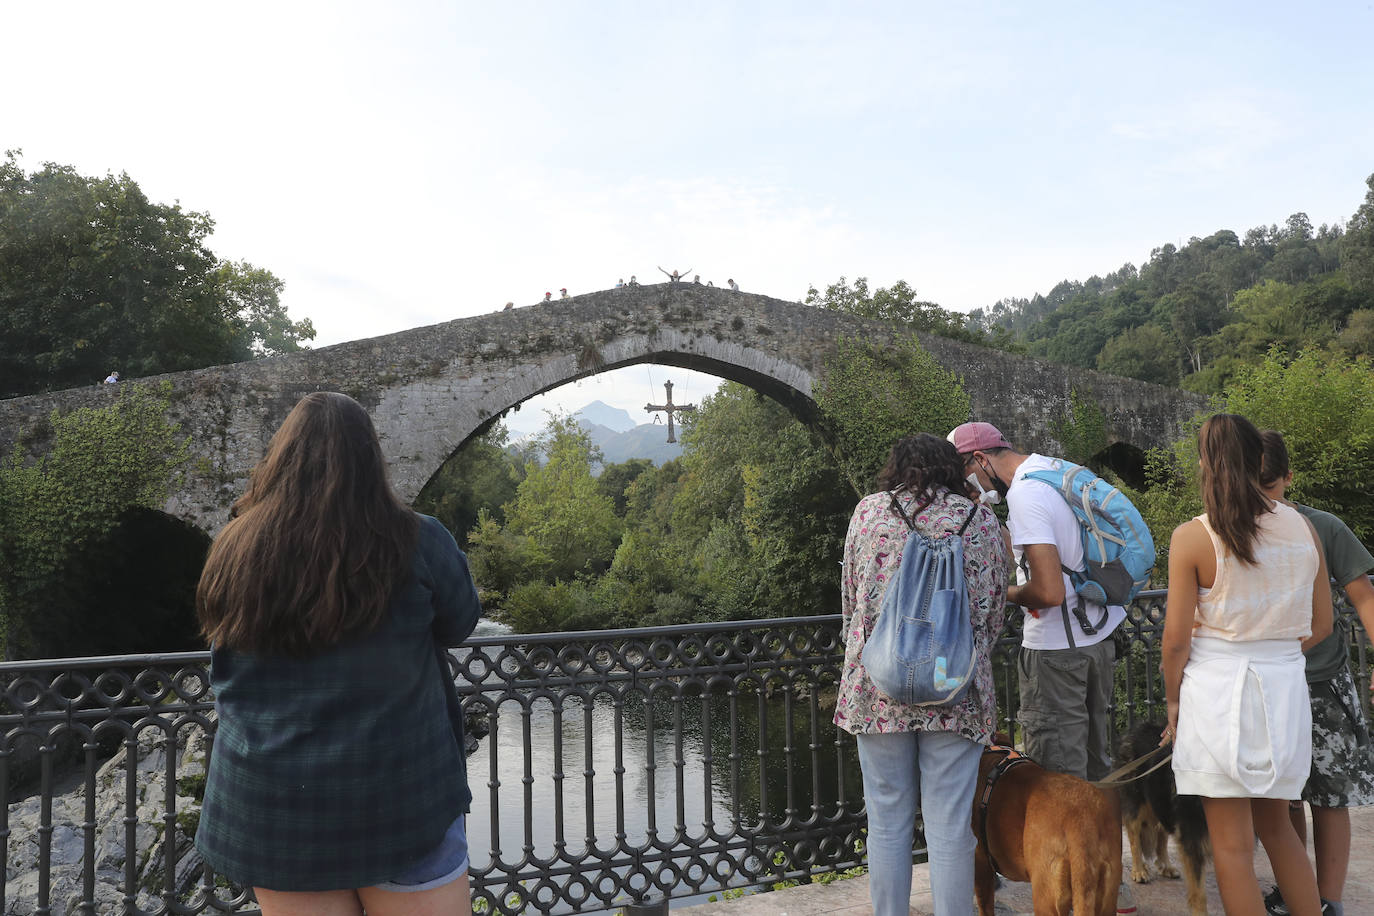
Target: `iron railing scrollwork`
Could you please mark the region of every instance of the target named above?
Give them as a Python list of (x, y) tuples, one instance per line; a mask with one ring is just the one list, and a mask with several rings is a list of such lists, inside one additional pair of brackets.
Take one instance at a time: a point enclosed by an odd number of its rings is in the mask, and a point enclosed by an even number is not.
[[(468, 825), (475, 909), (488, 913), (603, 911), (648, 896), (680, 897), (799, 880), (862, 863), (865, 819), (854, 739), (831, 724), (835, 686), (842, 664), (838, 615), (613, 631), (475, 637), (449, 654), (477, 747), (467, 763), (475, 801)], [(0, 822), (6, 865), (0, 876), (0, 913), (190, 914), (257, 911), (250, 895), (201, 864), (192, 843), (215, 726), (206, 652), (19, 662), (0, 665), (0, 787), (6, 795)], [(1158, 660), (1164, 593), (1142, 592), (1121, 629), (1115, 725), (1163, 714)], [(1010, 732), (1016, 711), (1017, 614), (1012, 614), (994, 660), (1003, 728)], [(1369, 677), (1365, 640), (1358, 634), (1355, 660), (1362, 678)]]

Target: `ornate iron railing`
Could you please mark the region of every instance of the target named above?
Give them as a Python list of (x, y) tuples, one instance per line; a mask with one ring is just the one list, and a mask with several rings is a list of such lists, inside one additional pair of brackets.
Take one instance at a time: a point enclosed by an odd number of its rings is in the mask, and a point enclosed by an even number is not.
[[(632, 630), (476, 637), (450, 654), (472, 731), (486, 732), (468, 766), (475, 801), (468, 825), (475, 909), (489, 913), (599, 911), (648, 896), (681, 897), (810, 877), (861, 863), (864, 815), (853, 739), (831, 725), (834, 688), (842, 662), (837, 615)], [(257, 910), (248, 894), (201, 864), (192, 843), (215, 726), (206, 652), (22, 662), (0, 664), (0, 780), (5, 868), (0, 873), (0, 913), (175, 914)], [(1163, 592), (1144, 592), (1133, 606), (1122, 637), (1127, 654), (1119, 666), (1115, 722), (1120, 726), (1161, 711), (1158, 647), (1163, 615)], [(995, 663), (1003, 725), (1009, 732), (1016, 710), (1015, 652), (1019, 637), (1013, 626), (999, 642)], [(1369, 677), (1364, 639), (1357, 639), (1360, 676)]]

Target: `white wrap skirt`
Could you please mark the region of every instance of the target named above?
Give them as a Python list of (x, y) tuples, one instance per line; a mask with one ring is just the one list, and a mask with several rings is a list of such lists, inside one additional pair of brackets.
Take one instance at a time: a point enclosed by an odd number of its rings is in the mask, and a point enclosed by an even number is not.
[(1172, 761), (1178, 793), (1217, 798), (1230, 797), (1299, 798), (1309, 775), (1311, 759), (1311, 712), (1303, 657), (1298, 639), (1236, 642), (1206, 637), (1194, 637), (1181, 684), (1179, 720)]

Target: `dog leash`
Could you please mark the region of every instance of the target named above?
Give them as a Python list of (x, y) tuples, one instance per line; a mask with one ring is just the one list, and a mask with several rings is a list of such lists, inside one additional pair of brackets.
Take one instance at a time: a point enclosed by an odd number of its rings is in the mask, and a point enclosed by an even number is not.
[[(1172, 757), (1172, 745), (1162, 745), (1131, 761), (1101, 779), (1090, 784), (1102, 789), (1109, 789), (1128, 784), (1149, 775), (1171, 761)], [(1134, 775), (1126, 776), (1139, 767), (1144, 765), (1162, 751), (1168, 751), (1162, 757), (1146, 770)]]

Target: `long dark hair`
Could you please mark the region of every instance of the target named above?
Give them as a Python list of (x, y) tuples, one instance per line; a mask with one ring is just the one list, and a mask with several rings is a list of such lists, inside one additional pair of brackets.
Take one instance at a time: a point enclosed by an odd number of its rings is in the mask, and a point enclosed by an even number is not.
[(233, 505), (230, 520), (211, 547), (197, 590), (197, 605), (202, 634), (213, 645), (261, 653), (307, 654), (374, 628), (384, 618), (392, 592), (408, 571), (419, 522), (388, 485), (386, 464), (370, 417), (355, 400), (339, 393), (315, 392), (299, 400), (271, 440), (264, 458), (254, 469), (244, 494)]
[(958, 494), (965, 493), (964, 461), (953, 445), (944, 439), (925, 432), (899, 439), (893, 446), (887, 464), (880, 473), (877, 481), (880, 488), (890, 492), (893, 511), (904, 516), (897, 500), (897, 493), (905, 489), (915, 495), (918, 501), (916, 512), (928, 506), (942, 488)]
[(1265, 430), (1260, 433), (1262, 445), (1262, 468), (1260, 476), (1261, 487), (1269, 488), (1279, 481), (1284, 479), (1290, 474), (1290, 461), (1286, 443), (1282, 434), (1274, 430)]
[(1260, 431), (1245, 417), (1233, 414), (1217, 414), (1205, 421), (1198, 433), (1201, 479), (1201, 494), (1210, 525), (1230, 551), (1248, 566), (1255, 563), (1254, 546), (1258, 533), (1261, 514), (1269, 510), (1272, 504), (1262, 492), (1260, 482), (1263, 448)]

